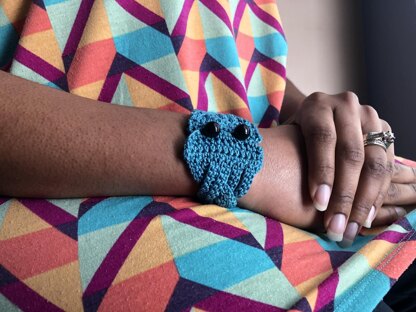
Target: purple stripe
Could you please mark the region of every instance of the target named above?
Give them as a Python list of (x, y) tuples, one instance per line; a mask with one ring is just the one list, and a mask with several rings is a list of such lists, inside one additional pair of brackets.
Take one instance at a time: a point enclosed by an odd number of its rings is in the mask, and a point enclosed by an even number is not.
[(239, 96), (248, 106), (248, 103), (247, 94), (245, 89), (241, 82), (229, 71), (226, 69), (220, 69), (222, 70), (217, 70), (212, 72), (212, 73)]
[(405, 237), (410, 234), (408, 233), (403, 233), (392, 231), (386, 231), (375, 237), (374, 240), (383, 240), (392, 243), (398, 243), (402, 241), (404, 237)]
[(199, 85), (198, 94), (197, 107), (199, 110), (206, 111), (208, 110), (208, 97), (205, 86), (207, 78), (209, 74), (209, 72), (203, 72), (201, 71), (199, 75)]
[(200, 229), (232, 239), (250, 234), (249, 232), (227, 224), (215, 220), (207, 217), (203, 217), (199, 215), (191, 209), (182, 209), (177, 211), (167, 214), (169, 216), (180, 222), (187, 224)]
[(283, 246), (283, 230), (281, 225), (280, 222), (273, 220), (269, 218), (266, 218), (266, 229), (267, 229), (266, 233), (265, 250), (268, 250), (275, 247), (282, 246)]
[(236, 33), (238, 33), (239, 28), (243, 14), (247, 4), (246, 1), (240, 1), (237, 6), (236, 11), (234, 17), (233, 26), (235, 34)]
[(282, 27), (278, 21), (278, 20), (268, 13), (263, 10), (253, 1), (249, 1), (249, 5), (254, 14), (261, 20), (267, 24), (274, 28), (285, 38), (284, 32)]
[(24, 311), (64, 311), (45, 299), (23, 283), (19, 281), (14, 282), (14, 283), (0, 288), (0, 293), (2, 294), (9, 300), (18, 307)]
[(266, 59), (268, 60), (262, 61), (259, 63), (262, 65), (273, 72), (278, 74), (279, 75), (284, 79), (286, 78), (286, 69), (283, 65), (276, 61), (270, 58)]
[(11, 199), (12, 198), (5, 197), (1, 197), (0, 200), (0, 205), (1, 205)]
[(119, 74), (113, 75), (109, 77), (107, 77), (98, 98), (99, 101), (110, 102), (111, 102), (115, 92), (116, 92), (119, 83), (122, 75), (121, 73)]
[[(262, 311), (266, 312), (271, 311), (278, 312), (287, 310), (280, 308), (239, 296), (224, 292), (218, 292), (213, 295), (195, 304), (198, 309), (209, 311), (234, 311), (238, 312), (247, 311)], [(275, 291), (279, 291), (277, 288)]]
[(65, 47), (63, 53), (64, 56), (75, 52), (78, 46), (80, 41), (94, 2), (94, 0), (82, 0), (70, 33)]
[(231, 33), (232, 35), (233, 33), (232, 26), (230, 21), (230, 17), (229, 16), (225, 10), (219, 3), (220, 2), (209, 0), (200, 0), (200, 2), (201, 2), (218, 17), (224, 22), (229, 29)]
[(27, 67), (51, 82), (56, 81), (66, 75), (57, 68), (46, 62), (38, 56), (29, 51), (20, 45), (19, 45), (16, 52), (15, 59)]
[(107, 254), (105, 258), (96, 272), (84, 293), (83, 297), (88, 297), (99, 291), (110, 287), (114, 279), (128, 256), (138, 240), (146, 229), (152, 218), (139, 218), (132, 221), (121, 235)]
[(184, 5), (183, 3), (183, 8), (176, 24), (172, 32), (172, 36), (185, 36), (186, 32), (187, 22), (189, 15), (191, 9), (194, 2), (194, 0), (185, 0)]
[(245, 85), (246, 89), (248, 89), (250, 82), (256, 68), (258, 63), (251, 61), (250, 62), (247, 68), (245, 78)]
[(128, 70), (125, 73), (156, 91), (175, 102), (189, 97), (189, 95), (185, 92), (169, 82), (161, 78), (152, 72), (139, 65), (136, 67)]
[(334, 300), (336, 294), (336, 290), (339, 282), (339, 276), (338, 271), (334, 271), (333, 273), (318, 286), (318, 293), (317, 297), (314, 311), (319, 311), (333, 300)]
[(139, 20), (150, 26), (165, 20), (161, 17), (159, 16), (142, 5), (134, 1), (130, 0), (116, 0), (117, 3), (126, 10), (126, 11)]
[(71, 222), (76, 222), (78, 219), (64, 210), (46, 200), (42, 199), (19, 199), (19, 201), (34, 213), (47, 222), (52, 225), (55, 226)]

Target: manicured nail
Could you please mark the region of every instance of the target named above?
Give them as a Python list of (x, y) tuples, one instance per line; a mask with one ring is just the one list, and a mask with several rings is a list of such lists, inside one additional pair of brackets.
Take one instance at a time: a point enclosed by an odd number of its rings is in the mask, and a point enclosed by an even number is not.
[(371, 227), (371, 225), (375, 217), (375, 208), (376, 207), (372, 206), (370, 211), (368, 215), (366, 220), (365, 221), (363, 226), (370, 229)]
[(407, 212), (404, 208), (400, 207), (396, 207), (393, 209), (395, 209), (398, 216), (401, 217), (405, 216), (407, 213)]
[(343, 236), (343, 240), (341, 241), (339, 245), (344, 248), (351, 246), (355, 239), (358, 233), (359, 227), (359, 225), (355, 222), (349, 222), (347, 226)]
[(346, 218), (344, 214), (335, 214), (332, 218), (329, 225), (327, 232), (327, 235), (329, 239), (333, 241), (338, 242), (342, 241), (345, 228), (346, 224)]
[(328, 185), (324, 184), (323, 184), (318, 187), (314, 197), (313, 204), (316, 209), (320, 211), (325, 211), (327, 208), (331, 193), (331, 189)]

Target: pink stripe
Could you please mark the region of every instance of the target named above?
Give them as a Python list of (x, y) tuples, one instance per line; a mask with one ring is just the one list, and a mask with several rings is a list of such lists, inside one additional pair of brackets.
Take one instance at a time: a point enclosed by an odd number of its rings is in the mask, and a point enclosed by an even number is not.
[(246, 1), (240, 1), (237, 6), (236, 11), (234, 17), (233, 25), (234, 31), (237, 35), (238, 32), (242, 17), (247, 4)]
[(226, 69), (219, 69), (221, 70), (216, 70), (212, 72), (212, 73), (226, 85), (228, 86), (248, 105), (247, 93), (244, 87), (241, 83), (231, 72)]
[[(195, 306), (200, 309), (208, 311), (228, 311), (232, 312), (255, 311), (262, 311), (266, 312), (273, 311), (278, 312), (287, 310), (256, 301), (228, 293), (224, 292), (218, 292), (213, 295), (202, 301), (198, 302)], [(273, 291), (279, 292), (279, 290), (277, 289)]]
[[(402, 241), (406, 236), (408, 236), (412, 237), (411, 233), (401, 233), (393, 231), (385, 231), (387, 232), (383, 232), (374, 238), (374, 240), (383, 240), (392, 243), (398, 243)], [(415, 233), (416, 233), (416, 231), (412, 231)]]
[(231, 33), (232, 34), (233, 34), (233, 30), (231, 24), (230, 19), (227, 13), (224, 9), (217, 1), (207, 0), (200, 0), (200, 1), (224, 22), (229, 29)]
[(47, 222), (52, 225), (55, 226), (71, 222), (76, 222), (77, 218), (53, 204), (46, 200), (42, 199), (19, 199), (19, 201), (34, 213)]
[(78, 11), (76, 18), (74, 22), (69, 36), (65, 47), (63, 53), (64, 56), (71, 54), (75, 52), (78, 46), (80, 41), (86, 24), (93, 5), (95, 0), (82, 0), (81, 4)]
[(190, 98), (188, 94), (169, 82), (161, 78), (152, 72), (138, 65), (138, 66), (130, 69), (125, 72), (127, 74), (156, 91), (175, 102), (186, 98)]
[(153, 25), (162, 21), (163, 21), (163, 18), (159, 16), (142, 5), (134, 1), (130, 0), (116, 0), (117, 3), (122, 7), (129, 13), (136, 18), (141, 21), (148, 25)]
[(197, 107), (199, 110), (206, 111), (208, 110), (208, 97), (205, 86), (207, 78), (209, 74), (209, 72), (203, 72), (201, 71), (199, 75), (199, 81), (198, 98)]
[(1, 205), (11, 199), (11, 198), (6, 197), (2, 197), (1, 199), (0, 197), (0, 205)]
[(266, 229), (267, 229), (266, 233), (265, 250), (268, 250), (274, 248), (274, 247), (283, 246), (283, 230), (281, 225), (280, 222), (273, 220), (269, 218), (266, 218)]
[(8, 299), (18, 307), (24, 311), (64, 311), (45, 299), (23, 283), (19, 281), (16, 281), (11, 284), (4, 286), (0, 288), (0, 292)]
[(336, 291), (339, 281), (339, 276), (338, 271), (334, 271), (327, 279), (318, 286), (318, 293), (315, 306), (314, 311), (319, 311), (332, 301), (335, 297), (336, 293)]
[(254, 14), (261, 20), (267, 24), (274, 28), (285, 38), (284, 32), (282, 27), (276, 18), (275, 18), (271, 15), (263, 10), (253, 1), (249, 1), (249, 5)]
[(166, 214), (178, 221), (192, 226), (206, 231), (210, 232), (232, 239), (236, 238), (250, 234), (249, 232), (230, 225), (226, 224), (207, 217), (203, 217), (199, 215), (191, 209), (182, 209), (177, 211)]
[(194, 0), (185, 0), (184, 5), (183, 3), (183, 8), (176, 24), (172, 32), (172, 36), (185, 36), (186, 32), (187, 22), (189, 15), (191, 9), (194, 2)]
[(121, 73), (119, 74), (113, 75), (109, 77), (107, 77), (100, 93), (98, 100), (110, 103), (116, 91), (122, 75)]
[(96, 292), (110, 287), (115, 277), (138, 240), (146, 229), (152, 218), (139, 218), (132, 221), (121, 235), (105, 257), (97, 271), (96, 271), (83, 296), (84, 298), (92, 295)]
[(257, 63), (252, 61), (251, 60), (247, 68), (245, 78), (245, 85), (246, 89), (248, 89), (251, 79), (257, 66)]
[(270, 58), (266, 59), (268, 60), (262, 61), (260, 62), (261, 64), (262, 65), (273, 72), (279, 74), (284, 80), (286, 77), (286, 68), (278, 62)]
[(46, 62), (38, 56), (29, 51), (20, 45), (19, 45), (16, 52), (15, 59), (27, 67), (51, 82), (53, 82), (65, 76), (65, 73), (64, 73), (55, 67), (50, 64)]

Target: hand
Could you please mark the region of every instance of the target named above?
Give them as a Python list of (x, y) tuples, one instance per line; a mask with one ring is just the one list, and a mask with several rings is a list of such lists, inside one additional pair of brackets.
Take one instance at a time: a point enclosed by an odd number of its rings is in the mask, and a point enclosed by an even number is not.
[(265, 129), (259, 129), (263, 139), (261, 144), (264, 150), (264, 163), (262, 169), (255, 177), (248, 193), (239, 200), (239, 206), (254, 211), (282, 222), (293, 226), (318, 232), (323, 232), (323, 214), (314, 208), (308, 192), (306, 170), (306, 156), (304, 148), (303, 141), (299, 128), (293, 125), (286, 125), (275, 128)]
[(377, 112), (370, 106), (360, 105), (357, 96), (350, 91), (336, 95), (329, 95), (322, 93), (315, 93), (306, 98), (300, 108), (294, 116), (295, 123), (299, 125), (305, 140), (308, 168), (308, 178), (309, 192), (315, 208), (321, 211), (325, 211), (324, 226), (330, 239), (340, 242), (345, 235), (347, 239), (353, 241), (362, 225), (369, 228), (383, 203), (383, 199), (389, 187), (393, 170), (394, 153), (393, 146), (389, 147), (386, 153), (380, 146), (363, 146), (363, 133), (391, 130), (388, 124), (379, 118)]
[[(394, 163), (394, 170), (392, 178), (392, 182), (389, 187), (383, 202), (383, 206), (378, 213), (372, 225), (382, 225), (389, 224), (391, 219), (397, 219), (397, 216), (394, 215), (395, 213), (400, 216), (404, 216), (407, 212), (416, 208), (416, 167), (411, 167), (398, 163)], [(385, 207), (392, 208), (395, 210), (386, 211)]]
[[(306, 155), (303, 140), (298, 127), (291, 125), (268, 129), (260, 129), (263, 140), (262, 144), (264, 151), (264, 165), (260, 172), (255, 176), (253, 183), (248, 193), (238, 201), (240, 206), (270, 217), (290, 225), (320, 233), (324, 231), (324, 213), (314, 208), (313, 203), (308, 193)], [(373, 223), (377, 225), (390, 225), (406, 213), (403, 209), (395, 206), (401, 203), (416, 204), (416, 192), (410, 196), (408, 191), (402, 191), (402, 187), (416, 182), (416, 176), (412, 176), (412, 169), (404, 165), (399, 174), (396, 170), (392, 180), (399, 185), (400, 192), (391, 200), (386, 197), (386, 201), (389, 205), (380, 209)]]

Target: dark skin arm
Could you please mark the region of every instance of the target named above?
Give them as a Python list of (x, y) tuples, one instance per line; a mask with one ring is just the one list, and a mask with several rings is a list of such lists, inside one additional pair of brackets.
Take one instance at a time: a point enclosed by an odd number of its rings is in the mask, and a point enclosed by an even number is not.
[[(0, 192), (1, 196), (55, 198), (136, 195), (176, 195), (195, 196), (198, 187), (190, 175), (183, 160), (182, 152), (186, 137), (185, 130), (188, 116), (182, 114), (165, 111), (127, 107), (95, 101), (59, 91), (0, 72), (0, 179)], [(264, 166), (255, 178), (249, 191), (239, 202), (241, 206), (299, 227), (318, 230), (322, 228), (322, 215), (314, 209), (307, 193), (305, 158), (300, 134), (297, 126), (290, 125), (269, 129), (261, 129), (265, 157)]]

